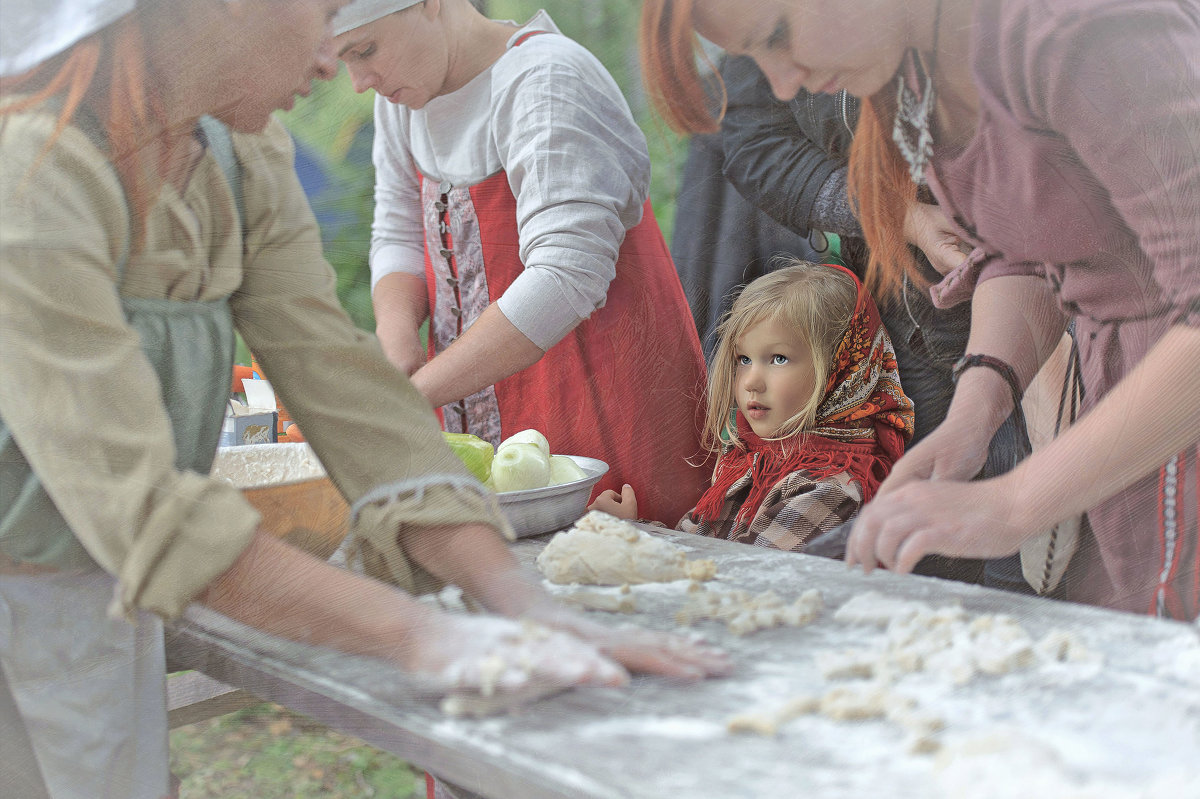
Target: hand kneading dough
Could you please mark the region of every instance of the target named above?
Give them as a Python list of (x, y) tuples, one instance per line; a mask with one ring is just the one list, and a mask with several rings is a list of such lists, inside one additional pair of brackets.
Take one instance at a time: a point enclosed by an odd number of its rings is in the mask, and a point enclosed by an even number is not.
[(683, 549), (665, 540), (654, 537), (615, 517), (598, 511), (592, 511), (579, 520), (572, 529), (556, 534), (536, 560), (537, 566), (545, 577), (552, 582), (562, 584), (614, 585), (672, 581), (683, 579), (708, 580), (715, 576), (716, 566), (713, 560), (687, 560)]

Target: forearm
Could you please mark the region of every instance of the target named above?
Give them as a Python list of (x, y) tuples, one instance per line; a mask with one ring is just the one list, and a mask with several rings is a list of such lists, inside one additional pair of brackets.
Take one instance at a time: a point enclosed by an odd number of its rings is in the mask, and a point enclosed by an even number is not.
[(376, 334), (385, 353), (390, 361), (404, 372), (412, 373), (424, 360), (413, 363), (419, 344), (419, 328), (428, 316), (428, 298), (425, 278), (398, 272), (384, 275), (377, 283), (372, 293), (372, 303), (376, 321)]
[(460, 587), (466, 595), (477, 601), (489, 610), (510, 617), (518, 617), (533, 607), (550, 602), (549, 596), (525, 574), (502, 538), (491, 528), (480, 525), (464, 525), (453, 527), (429, 528), (408, 528), (400, 535), (400, 542), (407, 555), (437, 578)]
[[(1055, 302), (1052, 292), (1041, 277), (996, 277), (982, 283), (976, 289), (972, 301), (972, 326), (966, 353), (990, 355), (1012, 366), (1023, 391), (1062, 337), (1066, 322)], [(1011, 391), (1002, 377), (992, 369), (977, 367), (961, 372), (946, 419), (953, 426), (973, 430), (976, 435), (989, 440), (1013, 408)]]
[(429, 631), (436, 613), (401, 592), (376, 581), (340, 569), (260, 532), (234, 564), (198, 597), (199, 602), (234, 619), (268, 633), (304, 643), (327, 646), (355, 654), (382, 657), (407, 666), (408, 641), (418, 640)]
[(1171, 328), (1138, 365), (1084, 417), (1043, 450), (1030, 457), (1007, 476), (1023, 518), (1021, 528), (1036, 531), (1084, 511), (1134, 483), (1184, 449), (1195, 445), (1200, 437), (1200, 371), (1193, 366), (1200, 358), (1200, 329), (1178, 326)]
[(494, 303), (488, 307), (463, 335), (449, 347), (415, 372), (412, 377), (413, 382), (434, 407), (457, 401), (518, 372), (535, 363), (544, 355), (543, 351), (515, 327)]

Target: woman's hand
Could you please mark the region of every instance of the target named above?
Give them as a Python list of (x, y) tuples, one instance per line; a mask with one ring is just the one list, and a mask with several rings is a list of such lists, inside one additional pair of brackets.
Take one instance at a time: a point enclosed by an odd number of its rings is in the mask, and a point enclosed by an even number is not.
[(620, 495), (610, 489), (603, 492), (588, 506), (588, 510), (597, 510), (625, 520), (634, 520), (638, 519), (636, 497), (633, 488), (628, 484), (624, 484)]
[(1014, 499), (1015, 492), (1005, 477), (977, 482), (930, 480), (913, 481), (877, 497), (864, 508), (857, 518), (847, 544), (846, 561), (849, 566), (861, 565), (868, 574), (877, 564), (899, 573), (909, 573), (921, 558), (929, 554), (976, 558), (996, 558), (1016, 553), (1025, 539), (1039, 531), (1030, 528)]
[(427, 361), (427, 351), (420, 341), (417, 335), (409, 333), (389, 332), (379, 327), (376, 332), (386, 357), (395, 367), (411, 377)]
[(542, 603), (526, 613), (524, 617), (549, 627), (567, 632), (594, 646), (602, 653), (634, 672), (646, 673), (692, 681), (712, 677), (726, 676), (733, 669), (728, 656), (721, 650), (706, 644), (701, 640), (693, 640), (680, 636), (637, 627), (614, 628), (591, 621), (579, 613), (556, 603)]
[(449, 691), (477, 691), (488, 697), (497, 690), (513, 692), (532, 686), (568, 687), (583, 684), (622, 686), (628, 683), (629, 676), (625, 669), (600, 653), (596, 646), (571, 635), (529, 622), (520, 622), (499, 617), (445, 613), (440, 615), (398, 659), (410, 671), (431, 675)]
[(384, 275), (373, 289), (372, 300), (376, 323), (376, 333), (386, 357), (396, 367), (411, 377), (427, 361), (427, 352), (420, 340), (419, 329), (428, 316), (427, 286), (423, 275), (417, 276), (399, 272)]
[(938, 206), (924, 203), (913, 203), (908, 206), (903, 229), (906, 240), (923, 251), (930, 263), (940, 274), (945, 275), (961, 265), (965, 257), (970, 251), (956, 234), (951, 224)]
[(911, 482), (927, 480), (944, 480), (967, 481), (979, 473), (987, 459), (991, 437), (984, 424), (956, 424), (949, 418), (898, 460), (881, 486), (876, 496), (882, 496)]

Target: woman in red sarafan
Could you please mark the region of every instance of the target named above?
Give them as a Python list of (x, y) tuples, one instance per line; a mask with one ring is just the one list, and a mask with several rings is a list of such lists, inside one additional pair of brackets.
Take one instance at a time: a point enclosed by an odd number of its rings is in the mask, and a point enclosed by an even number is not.
[[(391, 361), (406, 371), (440, 413), (446, 431), (471, 433), (495, 443), (527, 427), (544, 432), (553, 451), (599, 458), (611, 466), (596, 493), (629, 482), (658, 486), (643, 501), (657, 516), (678, 518), (696, 501), (708, 477), (699, 440), (705, 367), (690, 310), (648, 201), (650, 166), (646, 144), (615, 82), (591, 53), (561, 34), (544, 11), (524, 25), (486, 19), (465, 0), (361, 2), (350, 5), (336, 20), (337, 48), (359, 91), (375, 90), (376, 207), (370, 260), (378, 336)], [(418, 331), (426, 318), (430, 321), (428, 348), (421, 347)]]

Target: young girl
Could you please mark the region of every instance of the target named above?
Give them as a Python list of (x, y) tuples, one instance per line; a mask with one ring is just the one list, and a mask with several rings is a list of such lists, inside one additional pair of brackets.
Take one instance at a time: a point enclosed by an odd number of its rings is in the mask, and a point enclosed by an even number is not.
[[(786, 550), (798, 550), (806, 541), (852, 517), (873, 494), (900, 455), (913, 430), (913, 405), (900, 388), (894, 352), (875, 305), (854, 275), (843, 267), (797, 262), (754, 280), (744, 289), (718, 330), (719, 342), (710, 373), (704, 444), (720, 455), (711, 486), (676, 529)], [(619, 497), (610, 489), (590, 506), (627, 519), (637, 518), (636, 496), (627, 484)]]

